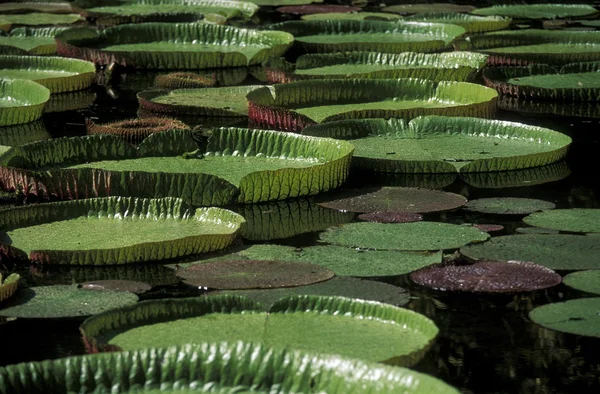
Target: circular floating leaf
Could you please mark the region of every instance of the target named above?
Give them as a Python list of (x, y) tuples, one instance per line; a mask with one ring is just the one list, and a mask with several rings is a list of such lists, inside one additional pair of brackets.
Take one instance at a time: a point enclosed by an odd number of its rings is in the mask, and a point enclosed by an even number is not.
[(395, 119), (367, 119), (332, 122), (305, 128), (303, 134), (349, 140), (356, 148), (353, 165), (361, 169), (380, 172), (420, 173), (467, 172), (495, 172), (541, 166), (560, 160), (565, 156), (568, 148), (572, 141), (570, 137), (552, 130), (518, 123), (475, 118), (457, 117), (426, 116), (414, 119), (407, 123), (403, 120)]
[(319, 265), (304, 263), (269, 260), (226, 260), (214, 262), (199, 263), (177, 271), (176, 275), (184, 279), (187, 284), (214, 289), (257, 289), (300, 286), (327, 280), (335, 276), (333, 272)]
[(600, 245), (594, 237), (561, 234), (555, 235), (524, 234), (526, 235), (514, 235), (495, 237), (483, 244), (466, 246), (460, 249), (461, 254), (472, 259), (496, 260), (505, 261), (519, 259), (534, 262), (555, 270), (571, 270), (600, 269), (600, 262), (598, 258), (600, 251)]
[(577, 208), (573, 209), (560, 209), (544, 212), (533, 213), (522, 220), (529, 225), (563, 231), (587, 233), (596, 233), (600, 232), (600, 209), (582, 209)]
[(467, 33), (479, 33), (505, 29), (509, 27), (512, 19), (499, 16), (489, 16), (483, 17), (459, 13), (445, 12), (431, 12), (427, 11), (427, 12), (414, 15), (404, 18), (405, 21), (410, 21), (436, 23), (444, 23), (451, 24), (463, 27)]
[[(239, 340), (261, 342), (276, 348), (284, 347), (373, 361), (405, 365), (412, 365), (421, 358), (439, 331), (434, 323), (424, 316), (409, 310), (375, 302), (338, 297), (298, 296), (281, 299), (274, 304), (267, 313), (260, 313), (261, 306), (244, 297), (223, 296), (147, 301), (134, 306), (97, 315), (87, 320), (81, 327), (83, 335), (91, 350), (105, 349), (107, 345), (127, 350), (143, 348), (149, 345), (160, 347), (188, 343)], [(165, 334), (168, 332), (177, 332), (176, 336)], [(402, 338), (403, 340), (390, 340), (390, 338)]]
[(229, 67), (242, 67), (263, 63), (268, 57), (280, 57), (292, 43), (293, 38), (290, 34), (279, 31), (263, 31), (201, 23), (143, 23), (114, 26), (101, 31), (88, 28), (70, 29), (57, 36), (57, 51), (62, 56), (79, 58), (91, 61), (98, 65), (106, 65), (114, 63), (130, 67), (156, 69), (199, 69)]
[(327, 208), (360, 213), (385, 212), (426, 213), (450, 210), (458, 208), (462, 206), (467, 202), (466, 198), (458, 194), (434, 190), (415, 188), (391, 187), (380, 187), (382, 188), (358, 189), (351, 189), (337, 194), (337, 198), (318, 204)]
[(234, 87), (206, 88), (191, 89), (161, 90), (150, 90), (141, 92), (137, 94), (138, 101), (142, 109), (155, 112), (174, 114), (182, 114), (206, 116), (248, 116), (248, 104), (245, 96), (252, 91), (263, 86), (236, 86)]
[(432, 12), (453, 12), (462, 13), (471, 12), (476, 9), (474, 6), (468, 5), (462, 5), (446, 3), (428, 3), (426, 4), (403, 4), (385, 7), (381, 10), (388, 12), (392, 12), (402, 14), (410, 14)]
[(19, 288), (20, 276), (19, 274), (14, 273), (5, 278), (4, 279), (0, 272), (0, 302), (2, 302), (13, 296)]
[(438, 290), (447, 291), (460, 291), (482, 293), (506, 293), (532, 291), (543, 289), (557, 285), (561, 283), (561, 276), (550, 269), (537, 264), (519, 261), (484, 261), (468, 265), (437, 265), (425, 268), (412, 273), (409, 277), (417, 284)]
[(481, 231), (487, 232), (491, 232), (500, 231), (504, 230), (504, 226), (496, 224), (473, 224), (473, 226)]
[(598, 12), (592, 5), (578, 4), (525, 4), (523, 5), (497, 5), (490, 7), (474, 9), (472, 13), (478, 15), (495, 15), (526, 19), (547, 19), (568, 18), (592, 15)]
[(353, 278), (336, 278), (338, 277), (320, 283), (304, 286), (277, 289), (261, 290), (247, 290), (225, 291), (214, 292), (214, 295), (227, 294), (247, 297), (263, 305), (268, 310), (278, 300), (284, 297), (303, 295), (330, 296), (337, 296), (374, 301), (400, 306), (407, 304), (410, 300), (410, 295), (408, 291), (400, 287), (380, 282)]
[(191, 89), (216, 86), (217, 81), (216, 74), (209, 76), (188, 72), (177, 72), (155, 76), (154, 85), (159, 88), (170, 89)]
[(0, 36), (0, 53), (4, 54), (23, 55), (50, 55), (56, 53), (56, 45), (54, 37), (67, 28), (18, 28), (12, 30), (9, 36)]
[(67, 25), (85, 21), (80, 14), (56, 14), (37, 12), (30, 12), (28, 13), (4, 13), (0, 15), (0, 24), (22, 25), (31, 26)]
[(365, 221), (383, 223), (407, 223), (420, 221), (424, 218), (419, 213), (401, 212), (373, 212), (371, 213), (366, 213), (358, 215), (358, 219)]
[(25, 252), (33, 262), (53, 264), (95, 265), (120, 264), (167, 259), (222, 249), (232, 243), (245, 219), (231, 211), (218, 208), (208, 208), (188, 209), (181, 200), (172, 198), (152, 199), (109, 197), (68, 201), (18, 207), (4, 210), (0, 222), (0, 226), (4, 231), (0, 243)]
[(301, 16), (301, 20), (342, 20), (340, 19), (349, 20), (372, 20), (389, 21), (401, 19), (400, 16), (395, 14), (382, 12), (364, 12), (342, 13), (337, 12), (335, 13), (326, 13), (310, 14)]
[(96, 134), (100, 134), (115, 135), (120, 137), (131, 143), (139, 143), (144, 139), (153, 134), (163, 132), (174, 130), (187, 130), (191, 128), (179, 120), (167, 118), (155, 117), (154, 118), (132, 119), (102, 124), (97, 124), (87, 118), (86, 125), (87, 133), (91, 135)]
[(45, 105), (48, 101), (50, 97), (50, 91), (45, 87), (35, 82), (27, 80), (11, 79), (4, 79), (0, 78), (0, 126), (6, 126), (31, 122), (41, 117)]
[[(380, 394), (388, 394), (402, 392), (406, 394), (459, 394), (457, 390), (436, 378), (404, 368), (365, 363), (358, 360), (314, 355), (292, 350), (273, 350), (263, 345), (238, 342), (212, 344), (190, 344), (162, 349), (144, 349), (136, 351), (70, 357), (62, 359), (18, 364), (0, 368), (0, 378), (4, 383), (7, 392), (109, 392), (117, 386), (124, 392), (167, 393), (252, 393), (259, 387), (267, 392), (292, 390), (296, 392), (307, 392), (312, 391), (339, 394), (367, 391)], [(94, 373), (83, 381), (80, 377), (89, 373), (90, 366), (94, 366)], [(179, 371), (176, 377), (172, 374), (175, 370)], [(201, 386), (209, 387), (206, 392)], [(218, 375), (212, 371), (221, 371)]]
[(278, 12), (283, 13), (298, 15), (312, 14), (329, 13), (347, 13), (355, 11), (359, 11), (362, 9), (360, 7), (356, 7), (343, 5), (334, 5), (329, 4), (325, 5), (300, 5), (286, 6), (280, 7), (276, 9)]
[(484, 198), (468, 201), (463, 208), (468, 211), (479, 212), (489, 214), (525, 215), (534, 212), (544, 210), (551, 210), (555, 208), (555, 204), (547, 201), (534, 199), (524, 198), (502, 197), (493, 197), (491, 198)]
[(472, 242), (481, 242), (489, 239), (489, 234), (482, 232), (475, 228), (445, 223), (429, 222), (420, 222), (397, 224), (365, 223), (353, 223), (330, 229), (320, 235), (320, 241), (354, 248), (392, 250), (434, 250), (455, 249)]
[(584, 271), (574, 272), (567, 275), (563, 278), (563, 283), (568, 286), (574, 289), (585, 292), (600, 295), (600, 270), (588, 270)]
[(559, 234), (558, 230), (544, 228), (536, 227), (520, 227), (515, 229), (515, 232), (521, 234)]
[(530, 319), (534, 322), (545, 327), (556, 331), (592, 337), (600, 337), (600, 297), (598, 298), (587, 298), (571, 300), (566, 302), (554, 303), (535, 308), (529, 314)]
[(91, 290), (109, 290), (124, 291), (133, 293), (138, 294), (143, 293), (148, 291), (153, 287), (148, 284), (142, 282), (138, 282), (125, 280), (97, 280), (99, 281), (86, 282), (79, 284), (80, 288)]
[(135, 294), (118, 291), (97, 291), (81, 289), (76, 286), (60, 285), (58, 286), (45, 286), (22, 289), (0, 310), (0, 316), (22, 318), (55, 318), (78, 317), (93, 315), (112, 309), (137, 303), (138, 298)]

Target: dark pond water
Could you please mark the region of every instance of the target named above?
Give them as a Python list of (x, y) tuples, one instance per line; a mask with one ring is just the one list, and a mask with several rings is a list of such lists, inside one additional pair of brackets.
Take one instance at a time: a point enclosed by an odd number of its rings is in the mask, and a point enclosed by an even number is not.
[[(541, 328), (529, 320), (528, 312), (536, 306), (585, 296), (561, 285), (550, 290), (518, 295), (485, 296), (447, 294), (426, 290), (410, 283), (406, 276), (379, 279), (409, 289), (413, 298), (407, 307), (432, 318), (442, 330), (433, 347), (415, 369), (438, 377), (467, 393), (600, 393), (600, 340), (559, 333)], [(498, 118), (552, 128), (571, 136), (574, 142), (565, 162), (547, 169), (511, 174), (512, 185), (490, 178), (481, 179), (480, 183), (436, 177), (376, 177), (353, 173), (348, 186), (387, 185), (408, 186), (445, 185), (443, 189), (461, 194), (470, 199), (495, 196), (536, 198), (554, 202), (560, 208), (600, 208), (600, 119), (529, 114), (499, 110)], [(38, 321), (18, 320), (0, 323), (0, 365), (80, 354), (85, 353), (77, 330), (81, 320)], [(135, 117), (137, 112), (136, 92), (150, 85), (153, 78), (146, 73), (122, 74), (122, 84), (110, 87), (95, 86), (90, 93), (96, 96), (93, 104), (83, 109), (45, 114), (43, 121), (49, 133), (54, 137), (85, 135), (84, 119), (89, 117), (100, 122)], [(170, 271), (157, 265), (142, 267), (129, 267), (120, 272), (115, 269), (82, 268), (67, 274), (63, 271), (28, 267), (18, 269), (29, 285), (69, 283), (75, 278), (90, 279), (126, 275), (137, 270), (155, 278)], [(502, 217), (459, 212), (431, 215), (427, 219), (459, 223), (498, 223), (506, 227), (499, 235), (511, 234), (521, 225), (520, 217), (507, 219)], [(158, 286), (148, 297), (185, 296), (196, 292), (178, 285)], [(309, 233), (276, 242), (301, 246), (316, 243), (316, 233)], [(279, 21), (281, 16), (271, 11), (258, 15), (262, 22)], [(249, 74), (243, 84), (263, 83)]]

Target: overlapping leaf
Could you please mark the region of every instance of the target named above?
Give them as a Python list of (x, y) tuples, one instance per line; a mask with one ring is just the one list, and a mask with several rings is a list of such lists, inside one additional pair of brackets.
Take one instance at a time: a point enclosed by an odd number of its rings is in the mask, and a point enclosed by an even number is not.
[(45, 105), (48, 101), (50, 97), (50, 91), (45, 87), (35, 82), (27, 80), (9, 79), (0, 78), (0, 126), (7, 126), (31, 122), (41, 117)]

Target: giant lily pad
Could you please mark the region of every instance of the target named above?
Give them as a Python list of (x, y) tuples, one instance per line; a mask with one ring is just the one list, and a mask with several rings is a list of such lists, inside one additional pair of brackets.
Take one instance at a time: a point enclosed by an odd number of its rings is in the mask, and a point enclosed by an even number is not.
[(479, 172), (502, 171), (541, 166), (560, 160), (564, 157), (571, 142), (571, 138), (561, 133), (544, 128), (511, 122), (473, 118), (429, 116), (414, 119), (408, 123), (402, 120), (392, 119), (388, 121), (381, 119), (351, 120), (336, 122), (305, 128), (303, 134), (349, 140), (356, 148), (353, 165), (359, 168), (380, 172)]
[(120, 137), (131, 143), (139, 143), (149, 136), (155, 133), (171, 131), (172, 130), (188, 130), (189, 126), (182, 122), (175, 119), (157, 117), (152, 118), (133, 119), (101, 124), (97, 124), (90, 120), (86, 120), (86, 128), (88, 134), (100, 134), (115, 135)]
[(466, 198), (458, 194), (434, 190), (415, 188), (389, 187), (382, 187), (380, 188), (358, 189), (350, 189), (336, 195), (319, 204), (327, 208), (360, 213), (379, 212), (396, 212), (425, 213), (442, 211), (455, 209), (460, 207), (467, 202)]
[(402, 17), (398, 15), (392, 13), (378, 12), (358, 12), (346, 13), (332, 12), (330, 13), (323, 13), (309, 14), (301, 16), (302, 21), (303, 20), (370, 20), (389, 21), (401, 19)]
[(217, 77), (216, 73), (209, 76), (207, 75), (201, 75), (196, 73), (184, 72), (176, 72), (172, 73), (157, 75), (154, 81), (154, 86), (166, 89), (188, 89), (210, 87), (214, 87), (217, 83)]
[(269, 29), (289, 32), (293, 35), (295, 40), (294, 44), (307, 52), (373, 51), (381, 52), (396, 53), (409, 51), (424, 52), (431, 52), (445, 48), (456, 38), (465, 33), (464, 29), (458, 26), (442, 24), (410, 22), (358, 21), (352, 20), (319, 20), (315, 21), (290, 21), (269, 25)]
[(41, 117), (45, 105), (50, 97), (50, 91), (45, 87), (35, 82), (27, 80), (9, 79), (4, 79), (0, 78), (0, 126), (8, 126), (18, 124), (31, 122)]
[(17, 1), (0, 4), (0, 13), (11, 13), (22, 11), (34, 11), (47, 13), (66, 14), (74, 13), (74, 7), (69, 2), (58, 1), (54, 3), (47, 0), (43, 2), (25, 2)]
[(19, 79), (25, 79), (32, 80), (48, 88), (51, 93), (59, 93), (73, 91), (87, 88), (93, 83), (96, 77), (96, 71), (95, 67), (92, 63), (73, 59), (68, 59), (57, 57), (23, 56), (5, 55), (0, 57), (0, 78)]
[(478, 212), (490, 214), (494, 214), (525, 215), (538, 211), (555, 209), (555, 204), (551, 202), (542, 200), (525, 198), (501, 197), (493, 197), (491, 198), (483, 198), (469, 201), (463, 208), (468, 211)]
[(537, 212), (525, 217), (523, 221), (528, 224), (534, 226), (548, 228), (563, 231), (587, 233), (600, 233), (600, 209), (575, 209), (559, 209), (551, 211)]
[[(229, 296), (215, 296), (196, 298), (148, 301), (129, 307), (97, 315), (85, 321), (81, 330), (90, 350), (103, 349), (111, 345), (126, 350), (140, 349), (149, 345), (160, 347), (201, 341), (240, 340), (260, 342), (278, 348), (285, 347), (328, 354), (335, 354), (365, 360), (407, 365), (413, 364), (420, 359), (439, 331), (434, 323), (424, 316), (412, 311), (376, 302), (337, 297), (299, 296), (281, 299), (271, 307), (268, 314), (261, 311), (260, 305), (246, 298)], [(164, 334), (168, 332), (178, 332), (177, 336)], [(404, 338), (397, 341), (391, 338)]]
[(130, 292), (136, 294), (140, 294), (145, 292), (150, 291), (152, 286), (143, 282), (130, 281), (126, 280), (100, 280), (98, 281), (92, 281), (78, 284), (78, 286), (85, 289), (96, 290), (100, 291), (103, 290), (108, 290), (125, 291)]
[(328, 230), (320, 234), (319, 238), (323, 242), (355, 248), (368, 249), (395, 250), (435, 250), (456, 249), (467, 244), (486, 241), (490, 235), (473, 227), (463, 226), (445, 223), (423, 221), (410, 223), (396, 224), (368, 223), (369, 222), (352, 223)]
[(562, 234), (554, 235), (523, 234), (495, 237), (483, 244), (465, 246), (460, 249), (461, 254), (471, 259), (498, 260), (505, 261), (517, 259), (534, 262), (555, 270), (571, 270), (600, 269), (600, 261), (598, 257), (600, 250), (600, 245), (594, 237)]
[(0, 24), (6, 23), (12, 25), (35, 26), (65, 25), (69, 25), (74, 23), (81, 22), (85, 20), (80, 14), (57, 14), (37, 12), (30, 12), (28, 13), (6, 13), (0, 14)]
[(461, 41), (455, 42), (455, 48), (462, 50), (470, 50), (490, 55), (487, 61), (489, 65), (525, 66), (531, 64), (541, 64), (562, 65), (570, 63), (596, 61), (600, 60), (600, 31), (556, 31), (527, 29), (525, 30), (517, 30), (494, 32), (473, 36)]
[[(266, 391), (303, 392), (315, 391), (333, 394), (344, 394), (367, 390), (372, 393), (383, 394), (402, 392), (408, 394), (458, 394), (457, 390), (435, 378), (409, 369), (366, 363), (358, 360), (315, 355), (291, 350), (274, 350), (262, 345), (237, 342), (212, 344), (191, 344), (163, 349), (145, 349), (131, 352), (80, 356), (37, 362), (24, 363), (0, 368), (0, 378), (7, 392), (23, 392), (40, 394), (50, 392), (107, 392), (118, 386), (121, 392), (167, 393), (230, 393), (255, 392), (257, 386)], [(95, 373), (83, 382), (80, 378), (91, 368)], [(172, 374), (175, 370), (179, 371), (176, 377)], [(214, 371), (222, 371), (217, 376)]]
[(191, 209), (185, 206), (180, 199), (143, 199), (119, 197), (77, 200), (12, 208), (3, 211), (0, 226), (3, 232), (0, 242), (15, 250), (25, 252), (33, 262), (53, 264), (94, 265), (119, 264), (160, 260), (222, 249), (230, 245), (244, 221), (242, 217), (230, 211), (218, 208), (205, 208)]
[(209, 296), (221, 294), (227, 294), (247, 297), (261, 304), (267, 310), (280, 299), (285, 297), (301, 295), (336, 296), (380, 302), (393, 305), (400, 306), (407, 304), (410, 300), (410, 295), (408, 291), (400, 287), (372, 280), (366, 280), (354, 278), (341, 278), (337, 277), (326, 281), (310, 285), (286, 288), (261, 290), (236, 290), (211, 292)]
[[(137, 149), (118, 137), (102, 135), (59, 139), (13, 148), (0, 159), (0, 181), (5, 188), (13, 190), (18, 188), (26, 194), (35, 194), (42, 199), (54, 196), (61, 198), (85, 198), (91, 196), (123, 195), (141, 197), (180, 197), (193, 205), (223, 205), (234, 202), (248, 203), (283, 199), (315, 194), (336, 188), (345, 181), (353, 148), (347, 142), (271, 131), (234, 128), (214, 129), (205, 147), (204, 155), (188, 154), (197, 148), (190, 130), (179, 130), (154, 134), (142, 142)], [(41, 157), (37, 152), (46, 152)]]
[(137, 94), (138, 101), (141, 108), (149, 111), (170, 114), (181, 114), (207, 116), (244, 117), (248, 115), (248, 104), (245, 95), (262, 86), (234, 86), (232, 87), (202, 88), (192, 89), (160, 90), (159, 89), (143, 91)]
[(567, 286), (577, 290), (589, 293), (600, 295), (600, 270), (587, 270), (583, 271), (574, 272), (565, 276), (563, 279), (563, 283)]
[(288, 262), (277, 260), (225, 260), (221, 261), (198, 263), (183, 269), (177, 270), (176, 275), (184, 279), (185, 283), (199, 287), (205, 287), (213, 289), (261, 289), (300, 286), (324, 281), (330, 279), (334, 276), (334, 272), (315, 264), (295, 262)]
[(395, 54), (372, 52), (361, 52), (301, 55), (296, 62), (295, 69), (291, 64), (279, 59), (272, 59), (265, 64), (267, 75), (272, 82), (288, 82), (305, 79), (332, 78), (367, 78), (371, 79), (394, 78), (421, 78), (436, 81), (466, 81), (472, 79), (478, 70), (485, 66), (487, 55), (459, 51), (446, 53), (429, 54), (410, 52)]
[(412, 273), (410, 276), (413, 281), (420, 285), (443, 291), (458, 291), (482, 293), (508, 293), (540, 290), (557, 285), (561, 282), (561, 276), (548, 268), (534, 263), (518, 261), (485, 261), (467, 265), (438, 265), (427, 267)]
[(0, 302), (2, 302), (13, 296), (17, 291), (19, 286), (20, 278), (19, 274), (14, 273), (5, 278), (4, 279), (0, 272)]
[(30, 55), (50, 55), (56, 53), (56, 45), (54, 37), (67, 28), (18, 28), (12, 30), (9, 36), (0, 36), (0, 53), (5, 54)]
[(566, 65), (559, 69), (543, 65), (532, 65), (525, 67), (500, 67), (487, 69), (483, 74), (486, 85), (495, 89), (502, 93), (528, 99), (543, 99), (569, 101), (600, 101), (600, 62), (586, 62)]
[(587, 298), (571, 300), (566, 302), (554, 303), (538, 307), (532, 310), (529, 314), (530, 319), (534, 322), (547, 328), (561, 332), (594, 337), (600, 337), (600, 297), (598, 298)]
[(500, 188), (521, 187), (533, 186), (546, 183), (559, 181), (569, 176), (571, 172), (566, 162), (562, 161), (539, 167), (535, 167), (517, 170), (492, 172), (488, 172), (460, 173), (460, 179), (474, 187), (481, 188), (492, 188), (496, 189)]
[(242, 67), (259, 64), (272, 56), (281, 56), (292, 43), (293, 38), (290, 34), (279, 31), (261, 31), (225, 26), (197, 23), (143, 23), (116, 26), (100, 31), (87, 28), (76, 28), (67, 30), (56, 37), (59, 55), (80, 58), (101, 65), (106, 65), (114, 62), (129, 67), (159, 69), (195, 69), (229, 67)]
[(250, 120), (257, 125), (289, 131), (300, 131), (307, 126), (337, 120), (364, 118), (381, 118), (400, 117), (408, 119), (423, 115), (471, 116), (490, 118), (495, 112), (497, 93), (492, 89), (470, 83), (445, 81), (439, 82), (417, 79), (383, 79), (379, 80), (359, 79), (329, 79), (300, 81), (260, 88), (248, 94)]
[(478, 33), (505, 29), (509, 27), (511, 22), (510, 18), (499, 16), (477, 16), (459, 13), (443, 12), (426, 12), (410, 16), (403, 19), (403, 20), (408, 21), (438, 23), (444, 23), (456, 25), (463, 27), (467, 33)]
[(388, 12), (392, 12), (402, 14), (411, 14), (431, 12), (452, 12), (459, 13), (472, 12), (476, 7), (469, 5), (461, 5), (449, 3), (423, 3), (421, 4), (402, 4), (385, 7), (381, 10)]
[(266, 6), (264, 7), (276, 6), (299, 5), (315, 3), (322, 3), (324, 0), (248, 0), (251, 2), (259, 6)]
[(596, 14), (597, 10), (591, 5), (581, 4), (527, 4), (505, 5), (497, 5), (490, 7), (475, 9), (472, 13), (478, 15), (490, 16), (493, 15), (504, 16), (523, 19), (545, 19), (568, 18), (586, 16)]
[(58, 285), (56, 286), (44, 286), (21, 289), (9, 302), (0, 309), (0, 316), (23, 318), (63, 318), (82, 317), (97, 314), (108, 310), (137, 303), (138, 297), (133, 293), (118, 291), (97, 291), (80, 288), (76, 285)]
[(360, 10), (360, 7), (356, 7), (343, 5), (324, 4), (326, 5), (296, 5), (286, 6), (280, 7), (276, 9), (277, 12), (298, 15), (312, 14), (327, 13), (347, 13)]

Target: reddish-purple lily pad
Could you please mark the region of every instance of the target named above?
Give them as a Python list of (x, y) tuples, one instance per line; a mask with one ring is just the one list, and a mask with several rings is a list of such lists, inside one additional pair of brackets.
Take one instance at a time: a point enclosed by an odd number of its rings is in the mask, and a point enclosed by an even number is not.
[(414, 272), (409, 277), (417, 284), (434, 289), (444, 291), (458, 291), (484, 293), (508, 293), (541, 290), (561, 283), (561, 276), (549, 268), (531, 262), (511, 261), (484, 261), (468, 265), (433, 265)]
[(497, 224), (473, 224), (473, 228), (474, 227), (482, 231), (489, 232), (487, 233), (491, 232), (502, 231), (504, 228), (504, 226)]
[(358, 215), (358, 219), (365, 221), (375, 222), (382, 223), (406, 223), (415, 222), (423, 220), (423, 216), (417, 213), (405, 212), (372, 212)]
[(125, 280), (100, 280), (96, 281), (85, 282), (80, 284), (81, 288), (92, 290), (110, 290), (125, 291), (137, 294), (140, 294), (148, 291), (153, 287), (148, 284), (141, 282)]
[(324, 281), (330, 279), (334, 276), (334, 272), (324, 267), (309, 263), (289, 262), (270, 260), (227, 260), (195, 264), (187, 268), (176, 271), (176, 275), (184, 279), (185, 283), (194, 286), (215, 289), (262, 289), (300, 286)]
[(359, 189), (350, 189), (337, 194), (333, 196), (327, 201), (320, 202), (319, 205), (327, 208), (360, 213), (383, 212), (392, 212), (425, 213), (443, 211), (455, 209), (462, 206), (467, 202), (466, 198), (458, 194), (434, 190), (415, 188), (393, 187), (383, 187), (379, 188)]
[(285, 6), (277, 8), (277, 11), (281, 13), (300, 15), (323, 13), (346, 13), (353, 12), (361, 10), (361, 8), (352, 6), (340, 5), (296, 5), (294, 6)]

